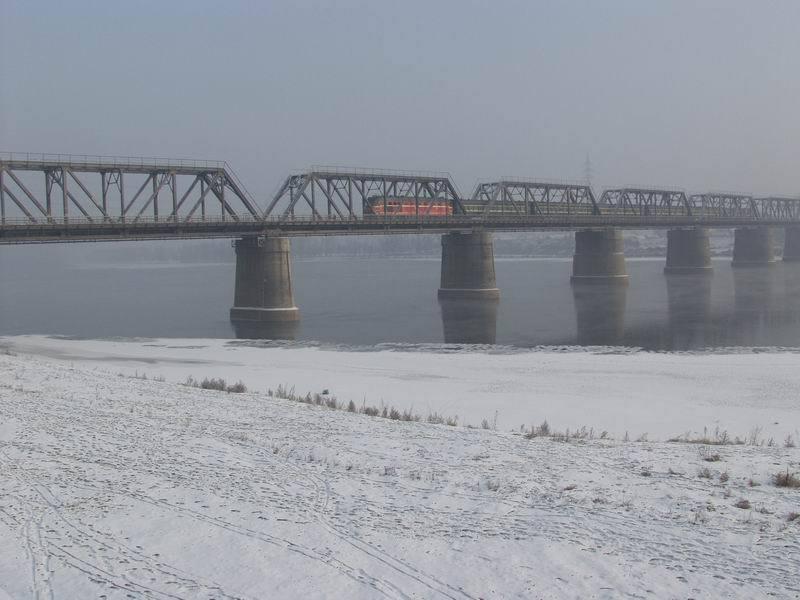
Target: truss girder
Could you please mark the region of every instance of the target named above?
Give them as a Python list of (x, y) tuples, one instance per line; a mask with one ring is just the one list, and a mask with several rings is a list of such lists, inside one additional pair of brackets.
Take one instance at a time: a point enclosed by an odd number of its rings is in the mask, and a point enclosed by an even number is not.
[(451, 208), (452, 214), (465, 214), (465, 209), (449, 176), (438, 176), (373, 172), (348, 172), (312, 170), (306, 173), (290, 175), (283, 183), (264, 212), (264, 218), (277, 218), (282, 221), (300, 218), (315, 220), (336, 219), (348, 221), (358, 220), (370, 215), (373, 204), (386, 203), (389, 199), (402, 198), (414, 203), (416, 215), (427, 215), (434, 203), (447, 203)]
[(76, 217), (90, 223), (101, 221), (138, 222), (144, 221), (189, 222), (213, 217), (222, 221), (261, 220), (261, 211), (226, 164), (199, 165), (148, 164), (116, 160), (111, 167), (107, 161), (83, 162), (67, 157), (61, 162), (54, 160), (14, 159), (6, 160), (0, 157), (0, 219), (4, 222), (68, 222)]
[(800, 223), (800, 198), (754, 196), (729, 193), (687, 194), (680, 190), (633, 187), (607, 189), (597, 198), (589, 185), (504, 178), (478, 184), (469, 199), (462, 199), (448, 175), (334, 169), (321, 167), (288, 176), (263, 212), (226, 163), (216, 162), (60, 157), (24, 157), (0, 153), (0, 241), (35, 236), (44, 241), (59, 241), (68, 236), (132, 235), (141, 230), (151, 235), (212, 237), (238, 231), (251, 236), (277, 230), (299, 235), (322, 233), (387, 233), (399, 231), (445, 231), (481, 227), (498, 230), (520, 230), (606, 226), (631, 227), (740, 226), (761, 223), (771, 226)]
[(692, 205), (684, 192), (679, 190), (652, 189), (646, 188), (621, 188), (605, 190), (602, 194), (598, 203), (602, 215), (609, 215), (651, 217), (694, 216)]
[(754, 198), (754, 200), (759, 207), (759, 211), (762, 219), (769, 220), (800, 220), (800, 200), (797, 198), (775, 197)]
[(798, 199), (770, 197), (766, 198), (755, 198), (749, 195), (720, 193), (707, 193), (692, 196), (692, 202), (696, 213), (705, 217), (720, 217), (759, 220), (770, 220), (797, 219), (800, 203)]
[(594, 194), (588, 185), (526, 181), (507, 181), (503, 181), (479, 183), (473, 192), (469, 207), (472, 212), (487, 214), (542, 215), (600, 214)]

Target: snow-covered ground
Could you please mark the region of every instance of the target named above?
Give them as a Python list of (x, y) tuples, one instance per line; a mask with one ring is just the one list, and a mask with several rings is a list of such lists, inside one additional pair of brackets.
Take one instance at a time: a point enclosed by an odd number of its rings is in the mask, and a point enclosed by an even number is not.
[(586, 426), (622, 439), (625, 435), (663, 440), (690, 432), (727, 430), (730, 436), (748, 437), (756, 428), (762, 439), (782, 442), (789, 434), (800, 442), (800, 352), (686, 354), (604, 351), (495, 351), (446, 352), (446, 347), (432, 347), (427, 351), (413, 350), (357, 351), (291, 346), (269, 347), (244, 341), (200, 339), (125, 340), (117, 341), (73, 340), (40, 336), (0, 337), (0, 346), (114, 374), (143, 375), (182, 383), (188, 378), (221, 377), (230, 382), (242, 380), (250, 390), (266, 391), (283, 384), (302, 394), (328, 389), (341, 400), (372, 405), (386, 404), (426, 415), (431, 412), (458, 417), (461, 424), (479, 425), (484, 418), (506, 431), (547, 421), (558, 429)]
[[(404, 393), (415, 393), (414, 407), (465, 413), (484, 393), (488, 404), (511, 394), (531, 410), (525, 422), (546, 417), (563, 426), (572, 418), (601, 428), (598, 416), (622, 419), (622, 411), (636, 410), (635, 431), (657, 431), (660, 420), (671, 420), (664, 433), (689, 427), (675, 413), (690, 411), (693, 401), (706, 407), (684, 415), (687, 423), (707, 413), (746, 430), (746, 418), (774, 414), (785, 428), (797, 426), (797, 355), (686, 356), (529, 353), (446, 356), (434, 353), (337, 353), (317, 349), (261, 349), (207, 342), (74, 342), (28, 338), (2, 341), (47, 357), (0, 353), (0, 598), (791, 598), (800, 596), (800, 520), (788, 521), (791, 511), (800, 512), (800, 492), (771, 485), (771, 474), (787, 469), (800, 471), (800, 450), (778, 446), (716, 446), (709, 451), (721, 456), (712, 463), (696, 444), (599, 440), (562, 442), (519, 434), (393, 421), (266, 397), (263, 391), (235, 395), (118, 375), (135, 371), (170, 378), (220, 376), (244, 380), (253, 390), (286, 382), (313, 391), (326, 385), (344, 397), (363, 391), (371, 401), (382, 397), (398, 405)], [(434, 398), (455, 384), (440, 406)], [(737, 501), (749, 500), (750, 508), (736, 508)]]

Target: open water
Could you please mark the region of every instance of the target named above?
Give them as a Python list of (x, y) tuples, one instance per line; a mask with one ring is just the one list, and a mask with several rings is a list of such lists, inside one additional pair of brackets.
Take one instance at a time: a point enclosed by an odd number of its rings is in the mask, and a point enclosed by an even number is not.
[(724, 347), (800, 347), (800, 265), (779, 263), (769, 268), (732, 269), (728, 259), (714, 261), (714, 276), (663, 276), (663, 260), (628, 260), (629, 286), (570, 286), (571, 261), (560, 259), (496, 259), (496, 271), (502, 299), (498, 302), (439, 303), (437, 296), (440, 262), (434, 259), (315, 259), (294, 261), (295, 298), (303, 319), (293, 328), (236, 331), (227, 318), (234, 287), (234, 263), (166, 263), (83, 265), (69, 260), (69, 250), (50, 246), (25, 254), (21, 247), (0, 251), (0, 335), (41, 334), (94, 338), (127, 337), (279, 338), (367, 347), (379, 344), (495, 344), (520, 347), (590, 345), (638, 347), (653, 350), (705, 350)]

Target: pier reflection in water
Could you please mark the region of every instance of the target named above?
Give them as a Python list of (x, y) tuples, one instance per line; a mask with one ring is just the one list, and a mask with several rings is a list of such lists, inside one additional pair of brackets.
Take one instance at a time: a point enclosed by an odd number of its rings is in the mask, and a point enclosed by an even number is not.
[(492, 344), (496, 343), (497, 318), (499, 301), (495, 299), (451, 299), (439, 298), (442, 319), (444, 340), (447, 344)]
[(300, 321), (278, 322), (248, 322), (238, 321), (231, 323), (234, 329), (236, 338), (241, 339), (259, 339), (282, 340), (295, 340), (299, 329)]
[(732, 317), (739, 324), (735, 329), (738, 335), (731, 341), (732, 345), (797, 347), (798, 343), (798, 331), (800, 331), (800, 263), (782, 263), (771, 267), (761, 268), (735, 269), (733, 275), (734, 303)]
[[(714, 273), (662, 275), (655, 262), (632, 262), (630, 286), (613, 283), (574, 284), (564, 282), (557, 264), (539, 264), (539, 285), (531, 286), (528, 280), (516, 278), (500, 300), (440, 299), (438, 304), (443, 342), (450, 344), (483, 344), (617, 346), (639, 347), (651, 350), (684, 351), (721, 347), (748, 346), (800, 346), (800, 263), (780, 263), (766, 267), (731, 268), (727, 261), (716, 261)], [(318, 321), (307, 328), (302, 320), (298, 323), (237, 325), (236, 337), (287, 340), (321, 337), (310, 332), (320, 327)], [(381, 314), (374, 317), (386, 327), (385, 336), (419, 338), (421, 333), (397, 330), (398, 324), (386, 320), (381, 307)], [(567, 296), (565, 287), (570, 289), (575, 314), (570, 315)], [(378, 326), (374, 324), (369, 329), (375, 335)]]
[(779, 302), (781, 291), (778, 286), (779, 280), (776, 267), (754, 267), (733, 269), (734, 305), (732, 316), (740, 325), (736, 328), (737, 335), (734, 343), (755, 346), (765, 345), (766, 332), (774, 329), (778, 329), (785, 314)]
[(672, 350), (687, 350), (715, 345), (712, 323), (712, 273), (676, 274), (665, 275), (668, 312), (667, 337), (661, 344)]
[(628, 286), (612, 282), (608, 283), (582, 284), (578, 283), (572, 285), (572, 290), (577, 326), (577, 344), (589, 346), (618, 345), (622, 343), (624, 334), (625, 312)]

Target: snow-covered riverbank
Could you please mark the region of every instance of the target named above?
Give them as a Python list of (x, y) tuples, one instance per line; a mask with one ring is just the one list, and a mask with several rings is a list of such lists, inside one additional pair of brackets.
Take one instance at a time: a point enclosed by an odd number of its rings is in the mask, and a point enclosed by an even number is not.
[(701, 436), (704, 428), (726, 430), (732, 436), (747, 437), (755, 431), (764, 442), (772, 438), (780, 444), (789, 434), (800, 442), (800, 352), (687, 354), (627, 353), (592, 351), (524, 351), (501, 354), (489, 352), (455, 352), (451, 349), (363, 351), (326, 349), (311, 347), (264, 347), (252, 342), (202, 339), (123, 340), (119, 341), (73, 340), (40, 336), (0, 337), (0, 347), (46, 356), (67, 364), (102, 370), (107, 373), (163, 377), (172, 382), (183, 382), (188, 378), (221, 377), (231, 382), (242, 380), (250, 390), (266, 391), (283, 384), (302, 394), (329, 390), (341, 400), (376, 405), (383, 403), (424, 415), (433, 412), (458, 417), (461, 424), (479, 425), (484, 418), (504, 431), (547, 421), (559, 429), (587, 426), (623, 439), (624, 435), (664, 440), (691, 431)]
[[(788, 521), (790, 512), (800, 512), (800, 491), (773, 487), (770, 476), (782, 470), (800, 471), (800, 450), (782, 447), (714, 446), (720, 460), (708, 461), (696, 444), (646, 442), (529, 440), (518, 434), (386, 420), (266, 397), (263, 393), (231, 394), (115, 375), (133, 369), (177, 378), (185, 373), (241, 378), (254, 389), (274, 377), (315, 391), (318, 382), (300, 379), (299, 351), (312, 362), (314, 378), (351, 377), (360, 364), (375, 385), (417, 376), (421, 364), (435, 372), (442, 365), (423, 355), (415, 368), (399, 353), (385, 353), (383, 372), (370, 359), (381, 354), (359, 353), (362, 364), (344, 352), (338, 365), (318, 350), (272, 350), (266, 355), (249, 355), (254, 349), (231, 347), (213, 361), (211, 350), (135, 344), (117, 346), (77, 344), (60, 341), (62, 360), (0, 354), (0, 597), (23, 598), (621, 598), (797, 597), (800, 592), (800, 519)], [(755, 381), (717, 411), (737, 415), (754, 397), (769, 399), (780, 383), (757, 397)], [(706, 376), (704, 389), (712, 399), (725, 396), (714, 388), (730, 373), (743, 377), (737, 356), (734, 363)], [(476, 381), (487, 373), (472, 373), (488, 355), (457, 357), (466, 379)], [(678, 356), (646, 356), (651, 370), (666, 378)], [(772, 355), (778, 380), (789, 386), (792, 355)], [(524, 372), (516, 361), (537, 362), (531, 355), (503, 356), (509, 377)], [(529, 377), (544, 379), (543, 403), (550, 392), (544, 372), (564, 373), (557, 360)], [(247, 381), (255, 356), (265, 356), (263, 379)], [(582, 373), (587, 395), (612, 384)], [(438, 379), (417, 379), (416, 389), (434, 397)], [(270, 366), (282, 356), (298, 361), (292, 370)], [(604, 356), (587, 355), (586, 370), (600, 369)], [(786, 390), (781, 410), (791, 418), (790, 395), (797, 387)], [(637, 383), (660, 397), (658, 379), (653, 384)]]

